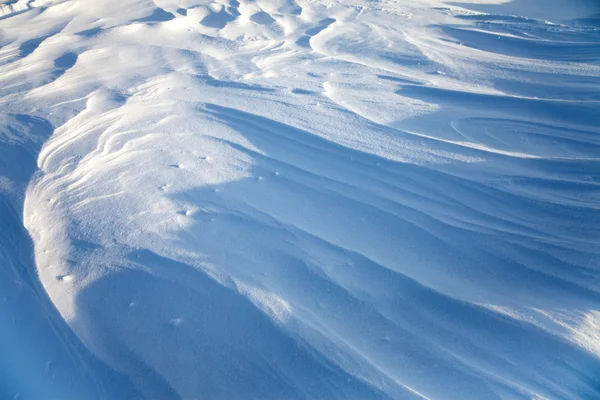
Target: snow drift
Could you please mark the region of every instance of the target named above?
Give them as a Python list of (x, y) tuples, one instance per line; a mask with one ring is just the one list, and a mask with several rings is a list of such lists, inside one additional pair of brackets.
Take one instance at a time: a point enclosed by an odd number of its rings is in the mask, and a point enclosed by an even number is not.
[(508, 398), (591, 399), (600, 396), (600, 12), (597, 1), (471, 1), (147, 0), (20, 0), (3, 3), (0, 13), (0, 247), (1, 270), (0, 398), (67, 399), (502, 399)]

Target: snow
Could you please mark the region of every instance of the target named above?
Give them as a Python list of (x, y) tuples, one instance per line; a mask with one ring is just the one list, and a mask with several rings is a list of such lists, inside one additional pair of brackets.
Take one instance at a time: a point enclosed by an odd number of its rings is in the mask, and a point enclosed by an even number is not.
[(590, 399), (600, 397), (600, 10), (595, 0), (412, 0), (102, 0), (0, 0), (0, 299), (0, 399)]

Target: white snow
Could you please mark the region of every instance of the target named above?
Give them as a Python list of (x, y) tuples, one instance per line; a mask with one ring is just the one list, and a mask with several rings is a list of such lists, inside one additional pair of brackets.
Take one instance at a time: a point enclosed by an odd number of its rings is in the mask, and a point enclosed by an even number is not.
[(0, 0), (0, 289), (0, 398), (42, 399), (592, 399), (600, 396), (600, 7), (596, 0), (215, 0)]

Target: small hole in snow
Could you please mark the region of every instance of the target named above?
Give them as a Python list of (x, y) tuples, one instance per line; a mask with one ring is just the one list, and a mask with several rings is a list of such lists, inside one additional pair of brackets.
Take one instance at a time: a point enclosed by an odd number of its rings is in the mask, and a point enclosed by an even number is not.
[(58, 280), (64, 282), (69, 282), (73, 280), (73, 278), (72, 276), (67, 274), (68, 275), (61, 275), (57, 277)]

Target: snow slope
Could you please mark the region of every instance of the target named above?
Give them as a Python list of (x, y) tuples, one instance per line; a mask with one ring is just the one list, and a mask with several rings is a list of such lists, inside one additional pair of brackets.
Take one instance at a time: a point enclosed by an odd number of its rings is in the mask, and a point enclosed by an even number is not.
[(0, 399), (592, 399), (600, 397), (600, 7), (595, 0), (414, 0), (102, 0), (4, 0), (0, 13)]

